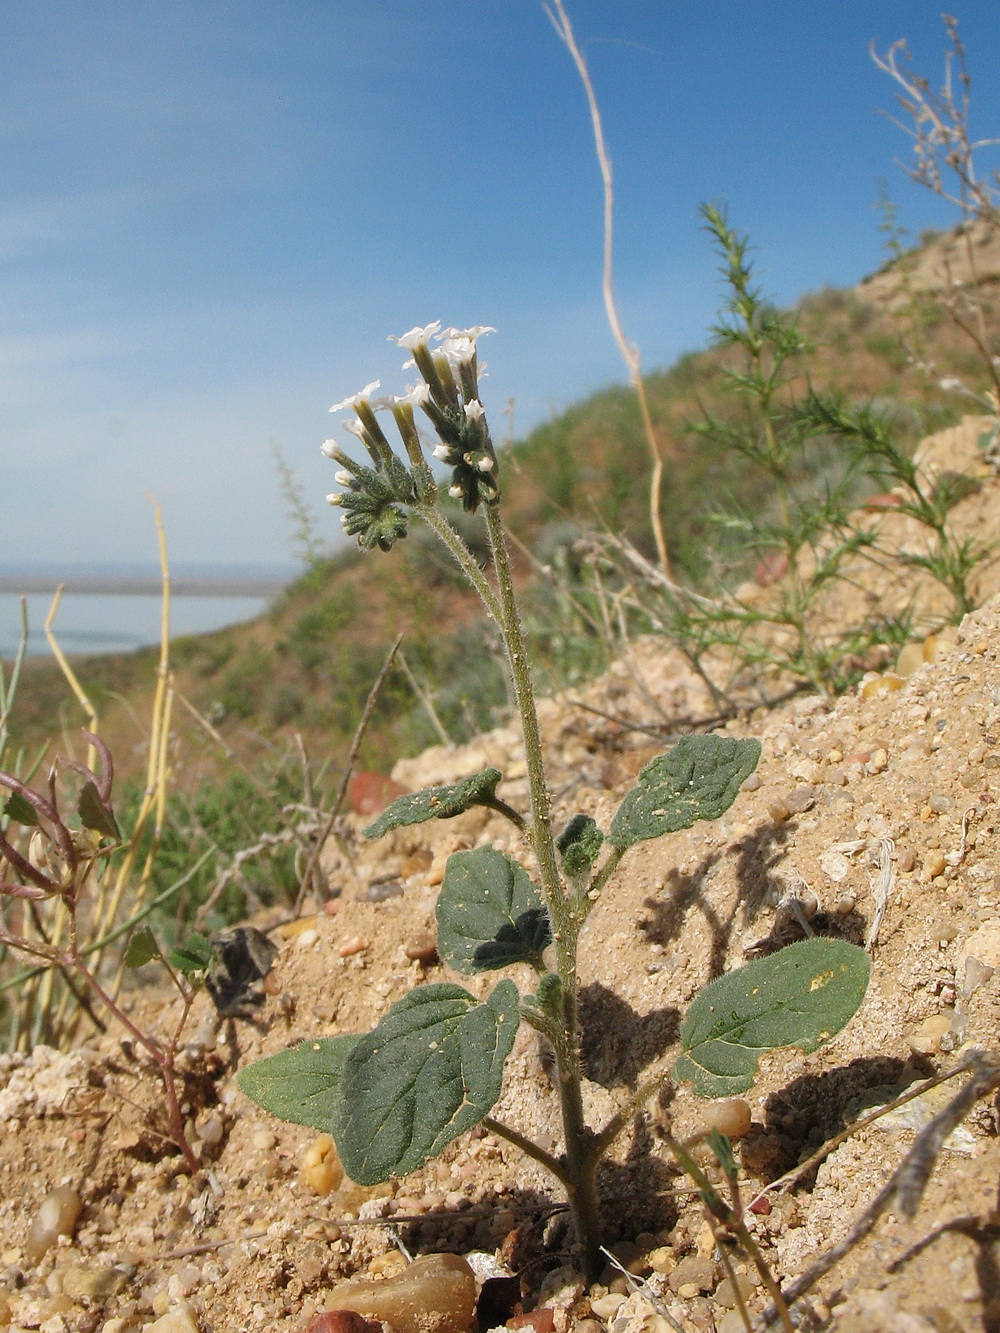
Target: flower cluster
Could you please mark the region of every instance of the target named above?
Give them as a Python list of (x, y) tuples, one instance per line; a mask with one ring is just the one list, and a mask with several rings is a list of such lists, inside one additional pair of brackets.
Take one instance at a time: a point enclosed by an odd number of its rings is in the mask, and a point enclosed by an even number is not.
[[(405, 366), (415, 366), (423, 379), (400, 397), (373, 398), (381, 383), (377, 381), (331, 407), (331, 411), (353, 410), (356, 415), (343, 426), (361, 440), (371, 460), (371, 467), (359, 464), (329, 439), (323, 446), (323, 452), (342, 466), (335, 479), (345, 490), (327, 497), (330, 504), (343, 508), (343, 528), (365, 547), (387, 550), (408, 531), (405, 507), (434, 505), (438, 493), (415, 422), (414, 407), (419, 407), (432, 424), (438, 439), (432, 455), (452, 469), (449, 494), (471, 512), (482, 502), (495, 503), (500, 495), (496, 475), (497, 460), (479, 396), (476, 342), (479, 337), (494, 330), (485, 326), (441, 331), (440, 320), (390, 339), (412, 354)], [(391, 410), (409, 462), (409, 467), (396, 455), (375, 415), (381, 410)]]

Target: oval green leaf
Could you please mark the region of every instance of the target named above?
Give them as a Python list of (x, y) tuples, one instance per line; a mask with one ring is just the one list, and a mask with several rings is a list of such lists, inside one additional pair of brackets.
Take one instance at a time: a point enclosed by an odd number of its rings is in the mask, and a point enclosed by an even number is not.
[(395, 827), (417, 824), (432, 819), (446, 819), (454, 817), (476, 805), (490, 804), (495, 796), (496, 787), (502, 778), (501, 770), (489, 768), (470, 776), (455, 784), (433, 787), (399, 797), (386, 808), (374, 823), (363, 830), (364, 836), (372, 839), (380, 837)]
[(690, 1081), (700, 1097), (729, 1097), (751, 1088), (763, 1053), (792, 1045), (808, 1054), (845, 1027), (862, 1002), (870, 978), (870, 960), (864, 949), (843, 941), (817, 937), (801, 941), (711, 982), (694, 998), (680, 1032), (682, 1051), (671, 1072), (675, 1081)]
[(102, 800), (94, 782), (88, 779), (81, 789), (78, 804), (78, 811), (81, 821), (85, 827), (102, 835), (117, 841), (121, 841), (121, 834), (112, 811)]
[(540, 966), (542, 952), (551, 939), (549, 919), (540, 891), (518, 863), (490, 846), (453, 854), (447, 862), (443, 884), (437, 903), (438, 951), (443, 960), (460, 972), (468, 974), (495, 969), (524, 961)]
[(698, 821), (716, 819), (731, 806), (744, 781), (756, 767), (761, 753), (760, 742), (753, 738), (739, 739), (714, 735), (685, 736), (667, 752), (653, 760), (640, 773), (637, 787), (627, 795), (615, 815), (608, 838), (613, 845), (622, 848), (689, 827)]
[(263, 1108), (283, 1120), (329, 1133), (332, 1124), (336, 1091), (347, 1057), (360, 1038), (355, 1034), (343, 1034), (335, 1037), (309, 1040), (247, 1066), (237, 1074), (237, 1084), (246, 1095)]
[(500, 1096), (504, 1063), (512, 1048), (519, 1021), (517, 989), (511, 980), (502, 979), (484, 1004), (456, 984), (423, 985), (399, 1000), (374, 1030), (359, 1040), (347, 1058), (335, 1103), (333, 1133), (345, 1171), (357, 1183), (369, 1185), (411, 1172), (488, 1114)]
[(14, 791), (8, 798), (4, 806), (3, 813), (11, 820), (23, 826), (32, 827), (38, 826), (39, 822), (37, 813), (32, 805), (21, 793)]

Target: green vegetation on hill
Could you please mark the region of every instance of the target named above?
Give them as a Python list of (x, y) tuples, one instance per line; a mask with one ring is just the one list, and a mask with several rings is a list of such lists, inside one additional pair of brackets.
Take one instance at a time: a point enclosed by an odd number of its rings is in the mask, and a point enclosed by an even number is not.
[[(335, 763), (346, 747), (389, 642), (402, 631), (408, 665), (428, 690), (445, 731), (456, 740), (495, 722), (506, 698), (502, 671), (477, 607), (436, 545), (417, 535), (391, 555), (362, 558), (354, 548), (316, 562), (254, 622), (206, 635), (177, 639), (171, 648), (178, 692), (208, 719), (238, 756), (253, 756), (299, 731), (310, 753)], [(602, 525), (651, 555), (654, 549), (648, 518), (648, 457), (633, 393), (615, 385), (573, 406), (511, 447), (502, 464), (509, 526), (536, 562), (523, 558), (519, 572), (536, 615), (529, 627), (547, 687), (601, 669), (607, 659), (598, 635), (537, 572), (537, 564), (560, 567), (572, 581), (582, 570), (574, 542), (586, 529)], [(697, 587), (706, 574), (711, 510), (738, 496), (742, 508), (765, 515), (774, 498), (767, 482), (740, 455), (710, 447), (689, 424), (707, 412), (722, 421), (735, 420), (742, 407), (724, 391), (723, 370), (732, 364), (731, 353), (715, 344), (647, 377), (647, 390), (654, 424), (667, 458), (662, 512), (676, 576)], [(922, 435), (958, 419), (960, 401), (908, 364), (898, 312), (886, 298), (864, 301), (858, 291), (827, 288), (803, 298), (794, 314), (807, 348), (788, 391), (830, 390), (891, 411), (899, 439), (912, 446)], [(153, 689), (156, 653), (147, 651), (80, 659), (75, 665), (124, 772), (136, 772), (142, 760), (142, 701)], [(436, 742), (440, 735), (403, 674), (394, 671), (382, 693), (360, 757), (361, 766), (386, 770), (397, 756)], [(82, 721), (55, 664), (40, 658), (27, 664), (12, 728), (12, 742), (31, 751), (60, 728)], [(925, 348), (942, 371), (967, 376), (977, 371), (958, 330), (924, 302), (919, 330)], [(197, 737), (203, 761), (187, 763), (175, 773), (180, 786), (202, 779), (220, 754), (187, 713), (175, 708), (174, 724), (181, 736)], [(823, 468), (823, 448), (817, 449), (812, 466)]]

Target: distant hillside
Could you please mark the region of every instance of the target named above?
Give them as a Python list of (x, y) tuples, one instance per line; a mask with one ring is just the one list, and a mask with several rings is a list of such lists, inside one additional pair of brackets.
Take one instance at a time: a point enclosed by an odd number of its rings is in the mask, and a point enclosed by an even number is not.
[[(353, 732), (364, 699), (392, 638), (402, 631), (407, 661), (418, 680), (427, 682), (443, 724), (457, 740), (494, 720), (490, 710), (504, 703), (503, 678), (476, 603), (428, 532), (415, 531), (389, 555), (350, 550), (311, 569), (276, 599), (267, 613), (251, 624), (174, 642), (177, 689), (238, 754), (258, 754), (298, 730), (312, 753), (336, 764)], [(950, 234), (909, 255), (904, 273), (894, 264), (850, 290), (824, 289), (801, 300), (797, 320), (813, 349), (803, 364), (800, 387), (834, 388), (854, 401), (876, 400), (894, 413), (900, 430), (909, 442), (958, 419), (963, 403), (910, 365), (901, 339), (919, 342), (943, 372), (977, 378), (979, 365), (942, 307), (923, 301), (915, 328), (900, 293), (903, 278), (930, 286), (949, 271)], [(646, 454), (634, 394), (617, 385), (578, 403), (507, 451), (502, 472), (508, 522), (517, 539), (544, 564), (567, 552), (581, 528), (603, 523), (650, 551)], [(684, 425), (706, 404), (721, 417), (736, 409), (720, 391), (721, 352), (712, 348), (684, 356), (671, 368), (648, 375), (647, 386), (653, 418), (667, 462), (662, 508), (676, 576), (697, 582), (703, 573), (707, 512), (728, 492), (750, 507), (768, 505), (767, 487), (740, 460), (711, 453)], [(156, 653), (143, 651), (125, 655), (79, 659), (75, 666), (102, 716), (102, 727), (123, 769), (135, 771), (143, 755), (145, 703), (152, 690)], [(361, 760), (366, 766), (387, 770), (399, 753), (412, 753), (437, 739), (428, 715), (399, 671), (385, 688)], [(53, 662), (40, 659), (28, 663), (13, 722), (15, 739), (29, 747), (83, 718)], [(604, 666), (599, 642), (565, 651), (556, 634), (540, 632), (537, 645), (550, 682)], [(218, 752), (184, 707), (174, 708), (178, 736), (199, 737), (177, 778), (192, 782)], [(547, 593), (525, 558), (520, 567), (530, 601), (544, 602)], [(984, 291), (993, 294), (1000, 271), (982, 246)], [(466, 525), (470, 542), (479, 540), (474, 526)]]

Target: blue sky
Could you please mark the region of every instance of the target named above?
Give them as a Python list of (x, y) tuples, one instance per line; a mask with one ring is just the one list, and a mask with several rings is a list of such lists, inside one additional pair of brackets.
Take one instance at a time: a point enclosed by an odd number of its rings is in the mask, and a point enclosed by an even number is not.
[[(326, 408), (374, 377), (401, 392), (398, 350), (385, 339), (418, 323), (491, 324), (486, 405), (501, 435), (500, 409), (513, 397), (519, 434), (579, 397), (624, 377), (600, 299), (601, 195), (582, 87), (537, 0), (87, 0), (7, 0), (0, 28), (0, 562), (155, 558), (148, 491), (161, 501), (176, 561), (283, 562), (292, 556), (291, 535), (270, 452), (274, 442), (297, 473), (329, 537), (340, 527), (321, 500), (334, 481), (318, 446), (337, 427)], [(566, 0), (602, 106), (617, 183), (617, 282), (624, 323), (651, 369), (702, 342), (718, 296), (712, 252), (696, 221), (700, 200), (727, 200), (733, 222), (752, 236), (766, 289), (784, 303), (823, 283), (850, 284), (883, 261), (874, 203), (883, 178), (912, 230), (952, 220), (893, 165), (907, 142), (875, 109), (892, 105), (893, 87), (870, 63), (866, 45), (908, 37), (917, 69), (939, 79), (945, 40), (937, 4), (888, 0)], [(1000, 128), (996, 0), (956, 5), (971, 64), (975, 118), (983, 134)]]

